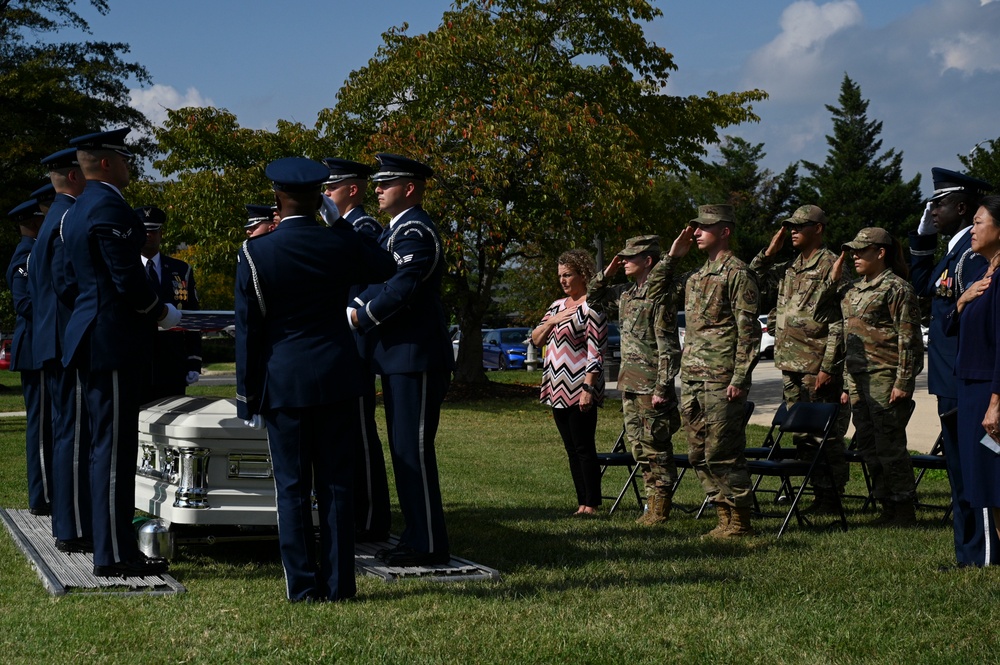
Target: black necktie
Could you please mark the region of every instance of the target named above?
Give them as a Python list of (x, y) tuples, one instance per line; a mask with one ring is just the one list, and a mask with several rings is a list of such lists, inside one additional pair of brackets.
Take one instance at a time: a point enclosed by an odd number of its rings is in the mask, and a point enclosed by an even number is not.
[(152, 285), (155, 290), (158, 290), (160, 284), (158, 275), (156, 269), (155, 264), (151, 261), (147, 261), (147, 276), (151, 285)]

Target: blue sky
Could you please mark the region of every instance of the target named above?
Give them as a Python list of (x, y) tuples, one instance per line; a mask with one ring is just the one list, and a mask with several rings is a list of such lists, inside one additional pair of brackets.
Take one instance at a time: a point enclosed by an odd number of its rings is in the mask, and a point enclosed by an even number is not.
[[(672, 52), (679, 69), (670, 79), (668, 92), (683, 95), (761, 88), (772, 96), (756, 108), (763, 122), (730, 128), (726, 132), (766, 146), (765, 166), (778, 171), (799, 158), (822, 162), (827, 150), (825, 136), (833, 129), (825, 104), (835, 104), (843, 74), (851, 75), (870, 102), (869, 117), (883, 121), (883, 149), (893, 146), (904, 153), (904, 176), (922, 173), (925, 193), (930, 187), (930, 167), (960, 168), (956, 153), (966, 154), (979, 141), (1000, 137), (1000, 0), (654, 0), (664, 15), (647, 26), (647, 37)], [(154, 86), (133, 90), (133, 103), (155, 121), (163, 117), (163, 106), (209, 105), (227, 108), (247, 127), (272, 129), (279, 118), (312, 125), (319, 110), (334, 105), (336, 92), (351, 71), (364, 66), (381, 43), (381, 35), (388, 27), (408, 22), (410, 35), (433, 30), (452, 3), (448, 0), (381, 0), (377, 2), (225, 0), (113, 0), (107, 17), (84, 10), (96, 39), (130, 43), (130, 58), (148, 67)]]

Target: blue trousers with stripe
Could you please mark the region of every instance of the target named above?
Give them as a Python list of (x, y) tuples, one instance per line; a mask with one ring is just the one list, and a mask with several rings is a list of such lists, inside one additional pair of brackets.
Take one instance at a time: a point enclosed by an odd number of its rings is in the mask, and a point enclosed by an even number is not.
[(50, 401), (43, 370), (25, 370), (20, 373), (22, 389), (26, 411), (26, 452), (28, 495), (29, 509), (43, 509), (51, 503), (52, 481), (52, 435), (51, 422), (48, 416), (50, 409)]
[(51, 416), (53, 432), (53, 469), (52, 534), (58, 540), (69, 540), (80, 538), (90, 539), (92, 535), (91, 491), (90, 486), (90, 456), (91, 446), (89, 422), (83, 400), (83, 390), (76, 369), (66, 370), (54, 362), (46, 365), (45, 373), (51, 399)]
[(375, 376), (369, 372), (363, 377), (362, 386), (363, 393), (358, 402), (358, 415), (360, 426), (355, 446), (354, 503), (356, 531), (389, 532), (391, 524), (391, 514), (386, 465), (381, 441), (378, 434), (375, 416), (376, 397), (375, 388)]
[(400, 541), (418, 552), (429, 553), (442, 553), (450, 551), (444, 517), (434, 443), (439, 421), (441, 405), (450, 382), (450, 371), (428, 371), (420, 373), (389, 374), (382, 376), (382, 382), (387, 424), (396, 489), (405, 524)]

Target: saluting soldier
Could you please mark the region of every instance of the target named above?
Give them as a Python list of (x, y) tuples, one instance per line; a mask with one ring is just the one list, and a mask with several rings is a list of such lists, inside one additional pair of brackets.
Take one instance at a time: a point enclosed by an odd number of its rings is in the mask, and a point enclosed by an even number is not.
[[(936, 396), (939, 416), (957, 408), (957, 390), (955, 368), (958, 338), (944, 334), (948, 314), (964, 291), (986, 267), (988, 261), (972, 251), (970, 228), (981, 199), (992, 187), (984, 181), (942, 168), (932, 168), (934, 192), (929, 200), (917, 230), (909, 233), (911, 282), (918, 296), (931, 298), (931, 314), (928, 337), (928, 391)], [(959, 567), (997, 564), (1000, 545), (993, 523), (992, 513), (987, 509), (972, 509), (964, 492), (964, 478), (957, 438), (957, 418), (941, 418), (942, 441), (952, 494), (955, 558)], [(939, 235), (948, 237), (944, 255), (935, 263)]]
[[(376, 395), (375, 386), (375, 375), (371, 368), (371, 361), (366, 352), (364, 337), (355, 331), (358, 349), (363, 364), (362, 393), (359, 402), (360, 429), (355, 448), (355, 518), (357, 542), (379, 542), (388, 539), (391, 523), (390, 502), (385, 459), (375, 420)], [(375, 242), (379, 240), (383, 230), (381, 225), (365, 211), (363, 205), (369, 178), (375, 170), (368, 165), (340, 158), (328, 158), (323, 160), (331, 173), (324, 183), (324, 194), (336, 205), (343, 217), (355, 231)], [(367, 284), (351, 286), (348, 305), (367, 288)]]
[[(660, 260), (659, 236), (649, 235), (627, 239), (625, 247), (589, 285), (587, 302), (598, 311), (618, 308), (621, 336), (621, 365), (618, 377), (618, 388), (621, 392), (625, 432), (635, 460), (642, 468), (648, 508), (636, 523), (649, 526), (666, 522), (670, 513), (673, 487), (677, 475), (671, 437), (681, 427), (674, 381), (680, 367), (681, 350), (676, 317), (680, 286), (673, 283), (673, 257)], [(623, 265), (631, 284), (613, 285), (608, 283)]]
[(67, 290), (62, 241), (60, 231), (64, 216), (84, 189), (85, 180), (77, 160), (75, 148), (67, 148), (47, 156), (40, 161), (48, 171), (55, 194), (32, 250), (32, 263), (29, 280), (34, 309), (33, 350), (36, 362), (41, 364), (51, 405), (49, 414), (52, 425), (52, 531), (57, 549), (66, 552), (91, 552), (93, 548), (89, 470), (90, 446), (89, 425), (77, 371), (63, 368), (62, 356), (63, 341), (73, 302), (73, 294)]
[[(315, 219), (321, 200), (320, 186), (330, 173), (322, 163), (294, 156), (269, 163), (264, 174), (274, 183), (275, 197), (282, 220), (273, 232), (244, 242), (238, 255), (235, 297), (236, 329), (237, 415), (253, 423), (262, 419), (267, 428), (276, 492), (280, 548), (288, 600), (342, 600), (355, 596), (352, 447), (359, 423), (357, 413), (362, 368), (342, 305), (352, 284), (386, 280), (396, 269), (392, 257), (372, 242), (340, 224), (328, 229)], [(311, 491), (315, 485), (320, 531), (318, 554), (314, 534)]]
[[(839, 315), (839, 303), (834, 290), (826, 286), (837, 255), (824, 246), (825, 212), (816, 205), (803, 205), (794, 212), (774, 235), (769, 245), (754, 258), (749, 267), (757, 275), (759, 282), (777, 283), (777, 302), (769, 327), (775, 333), (774, 364), (783, 374), (783, 399), (789, 405), (799, 402), (839, 403), (843, 388), (843, 322)], [(808, 510), (824, 513), (838, 512), (836, 494), (842, 494), (849, 478), (843, 438), (849, 425), (850, 411), (843, 407), (838, 416), (838, 435), (824, 445), (830, 476), (814, 476), (815, 501)], [(776, 263), (777, 257), (789, 235), (798, 255), (793, 259)]]
[(379, 166), (372, 177), (381, 211), (393, 216), (380, 239), (381, 246), (394, 255), (399, 269), (386, 283), (373, 284), (355, 299), (348, 311), (353, 326), (365, 336), (366, 353), (375, 372), (381, 376), (396, 488), (405, 524), (398, 547), (379, 551), (379, 556), (387, 565), (404, 566), (444, 564), (450, 560), (434, 443), (442, 403), (450, 382), (454, 359), (441, 300), (441, 285), (445, 267), (442, 245), (436, 226), (421, 206), (427, 179), (434, 174), (431, 168), (417, 161), (394, 154), (378, 153)]
[(87, 182), (84, 190), (64, 217), (62, 228), (68, 288), (77, 293), (66, 329), (62, 359), (67, 369), (78, 371), (88, 412), (92, 442), (90, 475), (93, 516), (94, 575), (103, 577), (158, 575), (169, 569), (166, 560), (146, 557), (139, 551), (133, 527), (135, 467), (138, 445), (139, 395), (142, 377), (139, 368), (149, 355), (157, 322), (166, 330), (180, 322), (180, 312), (170, 304), (163, 304), (149, 285), (138, 254), (145, 240), (145, 228), (121, 194), (130, 181), (130, 154), (125, 142), (129, 127), (77, 137), (69, 143), (77, 149), (77, 159)]
[[(140, 252), (144, 268), (150, 285), (164, 303), (170, 303), (180, 311), (200, 310), (194, 274), (190, 265), (179, 259), (163, 254), (160, 250), (162, 242), (162, 228), (167, 220), (166, 212), (155, 206), (143, 206), (134, 209), (145, 227), (145, 242)], [(153, 351), (147, 364), (149, 374), (144, 384), (142, 398), (143, 403), (170, 396), (184, 395), (187, 386), (199, 381), (202, 366), (201, 347), (201, 334), (196, 331), (160, 331), (154, 337)]]
[(8, 216), (18, 225), (21, 235), (6, 272), (6, 282), (11, 291), (16, 319), (11, 345), (10, 371), (19, 371), (26, 412), (26, 455), (29, 510), (33, 515), (47, 515), (51, 512), (52, 478), (52, 435), (49, 414), (50, 404), (45, 387), (44, 371), (34, 357), (32, 348), (34, 304), (29, 294), (28, 276), (30, 255), (35, 244), (37, 235), (44, 218), (37, 200), (32, 198), (9, 211)]
[[(692, 237), (707, 254), (707, 263), (687, 279), (685, 304), (686, 320), (685, 345), (681, 361), (681, 419), (687, 434), (690, 461), (718, 515), (718, 525), (706, 535), (715, 539), (754, 535), (750, 522), (752, 499), (745, 455), (744, 411), (754, 368), (758, 360), (761, 329), (757, 319), (759, 294), (754, 274), (729, 249), (735, 222), (733, 208), (729, 205), (705, 205), (698, 208), (698, 217), (689, 223), (697, 227)], [(681, 236), (671, 252), (681, 257), (690, 249), (691, 239)]]

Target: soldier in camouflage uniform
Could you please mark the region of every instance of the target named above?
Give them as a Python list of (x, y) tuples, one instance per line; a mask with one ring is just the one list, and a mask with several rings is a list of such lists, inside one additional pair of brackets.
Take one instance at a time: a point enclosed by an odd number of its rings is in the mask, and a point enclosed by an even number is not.
[[(681, 365), (681, 415), (688, 439), (689, 459), (718, 514), (719, 523), (707, 536), (725, 538), (753, 535), (749, 517), (752, 504), (751, 485), (743, 451), (745, 447), (744, 412), (753, 369), (758, 361), (761, 329), (757, 319), (759, 295), (755, 275), (728, 249), (735, 222), (732, 205), (708, 205), (699, 207), (698, 217), (690, 222), (696, 229), (694, 235), (699, 247), (708, 253), (708, 262), (688, 279), (686, 287), (686, 333)], [(689, 240), (684, 246), (670, 252), (682, 257), (690, 247)]]
[[(760, 281), (775, 284), (778, 296), (777, 304), (769, 319), (769, 327), (775, 334), (774, 365), (783, 372), (783, 399), (789, 405), (799, 402), (839, 403), (843, 389), (843, 325), (835, 292), (826, 286), (837, 255), (824, 246), (825, 213), (818, 206), (806, 205), (797, 209), (775, 234), (769, 246), (758, 254), (749, 265)], [(840, 410), (837, 435), (824, 448), (830, 474), (813, 478), (816, 499), (811, 510), (818, 512), (837, 512), (836, 492), (842, 494), (849, 476), (843, 439), (849, 423), (850, 413), (846, 407)], [(789, 234), (799, 254), (795, 259), (775, 264), (776, 258)], [(806, 440), (796, 439), (801, 446)], [(821, 323), (816, 318), (831, 321)]]
[(905, 279), (906, 267), (898, 246), (890, 234), (881, 227), (863, 228), (853, 241), (843, 245), (844, 252), (831, 274), (833, 281), (839, 279), (846, 252), (853, 254), (856, 272), (863, 278), (855, 282), (843, 297), (841, 304), (843, 318), (849, 395), (859, 449), (870, 472), (874, 496), (882, 503), (883, 511), (878, 523), (899, 526), (915, 524), (915, 486), (905, 429), (910, 417), (915, 378), (923, 368), (923, 349), (918, 300), (912, 287)]
[[(588, 304), (598, 310), (618, 309), (621, 335), (621, 365), (618, 378), (618, 387), (622, 394), (625, 433), (635, 459), (642, 469), (649, 509), (636, 522), (649, 526), (666, 522), (670, 512), (672, 488), (676, 480), (676, 465), (673, 458), (672, 437), (680, 425), (674, 379), (679, 370), (680, 350), (676, 317), (679, 287), (673, 283), (674, 261), (670, 256), (660, 262), (659, 236), (652, 235), (631, 238), (603, 272), (591, 281), (588, 291)], [(618, 285), (608, 284), (623, 264), (631, 283)]]

